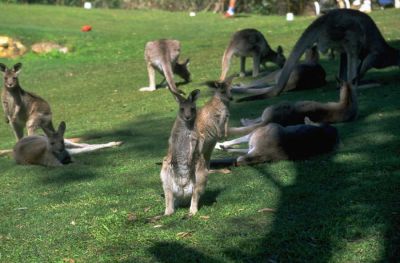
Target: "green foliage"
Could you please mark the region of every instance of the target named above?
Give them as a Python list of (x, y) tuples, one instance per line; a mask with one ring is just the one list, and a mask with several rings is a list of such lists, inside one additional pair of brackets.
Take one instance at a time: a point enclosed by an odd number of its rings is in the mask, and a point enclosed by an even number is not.
[[(0, 60), (9, 66), (19, 62), (24, 63), (19, 82), (23, 87), (44, 97), (52, 107), (54, 122), (67, 121), (66, 137), (86, 137), (85, 142), (94, 143), (121, 140), (125, 143), (120, 147), (76, 156), (73, 164), (60, 168), (16, 166), (11, 157), (0, 157), (0, 262), (250, 262), (395, 262), (400, 244), (399, 213), (400, 171), (399, 152), (400, 146), (399, 69), (371, 70), (365, 78), (384, 82), (381, 87), (358, 91), (360, 114), (355, 122), (337, 124), (342, 143), (336, 152), (301, 162), (282, 162), (232, 168), (232, 174), (211, 174), (198, 214), (192, 218), (187, 217), (188, 208), (179, 208), (173, 216), (158, 218), (165, 208), (157, 162), (166, 154), (169, 134), (178, 109), (175, 101), (164, 87), (152, 93), (138, 92), (139, 88), (148, 85), (147, 72), (143, 54), (146, 41), (162, 38), (180, 39), (182, 46), (181, 60), (190, 57), (193, 82), (179, 87), (187, 93), (195, 89), (201, 88), (200, 107), (210, 98), (210, 91), (201, 83), (218, 78), (222, 54), (232, 33), (242, 28), (256, 28), (263, 32), (273, 48), (282, 45), (287, 55), (307, 25), (313, 21), (315, 17), (297, 17), (293, 23), (286, 22), (284, 17), (251, 15), (229, 19), (210, 13), (200, 13), (190, 18), (186, 12), (151, 11), (71, 8), (37, 5), (0, 5), (0, 33), (19, 39), (28, 46), (36, 42), (49, 40), (61, 43), (75, 49), (69, 55), (53, 54), (39, 56), (30, 52), (21, 58)], [(237, 126), (241, 117), (257, 117), (266, 106), (282, 101), (312, 100), (333, 101), (338, 98), (334, 77), (337, 73), (338, 60), (331, 61), (322, 56), (322, 63), (328, 74), (329, 86), (320, 89), (285, 93), (277, 98), (242, 104), (232, 103), (230, 123)], [(400, 26), (398, 20), (400, 10), (373, 11), (372, 16), (391, 45), (399, 47)], [(9, 149), (16, 143), (10, 128), (3, 120), (0, 124), (0, 149)], [(230, 73), (239, 71), (239, 59), (233, 58)], [(83, 24), (90, 24), (94, 29), (87, 33), (79, 32)], [(215, 152), (214, 157), (226, 157), (227, 153)], [(257, 212), (264, 208), (271, 208), (270, 212)], [(248, 77), (234, 82), (247, 82)], [(163, 78), (157, 74), (157, 82)]]

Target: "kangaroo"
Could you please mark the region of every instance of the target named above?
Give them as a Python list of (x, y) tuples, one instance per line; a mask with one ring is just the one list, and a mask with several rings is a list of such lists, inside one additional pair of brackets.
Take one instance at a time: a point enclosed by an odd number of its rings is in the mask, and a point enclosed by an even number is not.
[(374, 68), (381, 69), (389, 66), (400, 65), (400, 51), (388, 45), (375, 23), (367, 14), (356, 10), (346, 9), (338, 9), (331, 11), (324, 15), (319, 17), (306, 29), (297, 42), (283, 68), (277, 84), (272, 93), (277, 96), (283, 91), (291, 73), (297, 62), (306, 49), (317, 43), (319, 50), (325, 53), (330, 48), (334, 49), (340, 52), (339, 78), (349, 81), (357, 78), (358, 81), (369, 69)]
[(198, 134), (195, 127), (196, 115), (196, 100), (198, 99), (200, 90), (193, 90), (187, 99), (178, 94), (174, 95), (179, 105), (179, 111), (171, 132), (169, 140), (169, 146), (167, 155), (163, 160), (162, 167), (160, 175), (165, 196), (165, 215), (170, 215), (174, 213), (175, 208), (175, 204), (183, 204), (191, 200), (189, 213), (193, 215), (197, 213), (199, 200), (200, 196), (204, 191), (207, 181), (207, 172), (204, 160), (200, 154), (199, 149), (199, 145)]
[(260, 64), (266, 65), (264, 64), (268, 61), (276, 63), (279, 67), (283, 66), (286, 60), (283, 54), (283, 50), (281, 46), (278, 45), (277, 52), (273, 51), (264, 37), (262, 33), (255, 29), (245, 29), (236, 32), (232, 37), (230, 42), (227, 48), (224, 53), (222, 60), (222, 70), (220, 80), (223, 81), (227, 75), (230, 66), (230, 62), (233, 55), (240, 56), (241, 62), (241, 67), (240, 76), (245, 76), (245, 63), (246, 57), (253, 56), (253, 78), (259, 75)]
[[(238, 157), (233, 164), (239, 166), (273, 161), (288, 160), (300, 160), (309, 158), (316, 155), (327, 153), (335, 149), (339, 141), (338, 133), (336, 128), (327, 124), (317, 125), (302, 124), (298, 125), (284, 127), (276, 123), (269, 123), (268, 125), (258, 128), (252, 133), (240, 138), (222, 143), (218, 146), (229, 152), (234, 152), (245, 153), (245, 155)], [(233, 145), (248, 142), (249, 149), (239, 149), (231, 148)]]
[(190, 73), (188, 69), (189, 59), (188, 59), (182, 64), (178, 62), (181, 46), (180, 42), (177, 40), (172, 40), (162, 39), (160, 40), (152, 41), (147, 43), (145, 47), (145, 58), (147, 65), (148, 74), (149, 78), (149, 87), (144, 87), (139, 90), (142, 91), (152, 91), (156, 90), (155, 75), (155, 69), (164, 76), (168, 84), (170, 91), (174, 93), (184, 93), (183, 91), (177, 88), (173, 76), (174, 73), (178, 75), (184, 79), (186, 83), (190, 81)]
[[(316, 45), (306, 51), (305, 56), (305, 61), (295, 66), (289, 77), (289, 79), (283, 91), (301, 90), (318, 88), (324, 86), (326, 83), (326, 73), (322, 66), (319, 63), (319, 53)], [(232, 92), (239, 93), (247, 93), (256, 94), (258, 95), (241, 98), (236, 101), (239, 102), (254, 100), (262, 98), (272, 97), (273, 93), (274, 87), (265, 87), (272, 82), (277, 83), (282, 71), (283, 70), (279, 69), (262, 78), (245, 85), (235, 86), (232, 88)]]
[(305, 117), (309, 117), (312, 121), (320, 123), (332, 123), (352, 121), (357, 117), (358, 109), (357, 97), (354, 89), (350, 83), (346, 82), (341, 82), (340, 97), (339, 102), (332, 102), (322, 103), (314, 101), (299, 101), (294, 103), (288, 102), (284, 102), (267, 107), (259, 118), (253, 119), (242, 119), (242, 124), (247, 125), (246, 127), (233, 127), (229, 128), (230, 134), (244, 134), (249, 133), (259, 127), (265, 126), (270, 123), (276, 123), (285, 126), (299, 124), (303, 123)]
[(210, 160), (212, 152), (217, 142), (228, 135), (229, 104), (232, 99), (231, 90), (231, 84), (232, 78), (230, 77), (223, 81), (210, 81), (206, 83), (210, 88), (214, 90), (214, 95), (198, 112), (195, 125), (199, 134), (200, 148), (200, 152), (206, 163), (207, 170), (210, 168)]
[(26, 91), (20, 86), (18, 78), (21, 70), (22, 64), (20, 63), (15, 64), (11, 69), (7, 68), (5, 64), (0, 63), (0, 71), (3, 72), (4, 78), (4, 87), (2, 91), (2, 104), (7, 122), (11, 125), (17, 141), (23, 137), (24, 133), (24, 125), (27, 129), (28, 135), (33, 135), (35, 131), (40, 127), (44, 127), (51, 131), (55, 131), (52, 122), (52, 113), (49, 104), (42, 98), (32, 93)]
[(13, 150), (13, 154), (14, 158), (18, 164), (27, 165), (59, 166), (70, 163), (71, 161), (71, 156), (67, 151), (65, 147), (64, 140), (63, 136), (66, 128), (66, 124), (62, 121), (59, 126), (56, 132), (43, 126), (43, 131), (45, 132), (46, 136), (31, 135), (23, 138), (16, 143)]

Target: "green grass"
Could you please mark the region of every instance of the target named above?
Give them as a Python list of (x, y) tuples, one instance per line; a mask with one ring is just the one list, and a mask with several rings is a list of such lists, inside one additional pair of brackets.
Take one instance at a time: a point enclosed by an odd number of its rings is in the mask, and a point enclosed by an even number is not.
[[(1, 4), (0, 9), (0, 32), (18, 39), (28, 45), (44, 40), (57, 41), (74, 49), (71, 54), (38, 56), (30, 53), (16, 60), (0, 59), (9, 66), (19, 61), (24, 63), (20, 81), (25, 89), (41, 95), (52, 105), (54, 123), (66, 120), (68, 137), (102, 135), (92, 143), (119, 140), (126, 142), (120, 147), (77, 156), (73, 164), (57, 169), (17, 166), (11, 158), (0, 157), (0, 262), (67, 262), (70, 258), (78, 262), (393, 262), (399, 257), (400, 235), (400, 179), (399, 104), (400, 96), (398, 67), (368, 72), (367, 78), (386, 82), (381, 88), (359, 91), (360, 115), (355, 122), (335, 125), (340, 131), (341, 144), (337, 152), (301, 162), (283, 162), (236, 168), (229, 175), (211, 174), (198, 215), (187, 220), (188, 208), (181, 208), (172, 216), (157, 220), (151, 219), (163, 213), (164, 205), (158, 165), (166, 152), (169, 133), (176, 114), (177, 105), (168, 91), (163, 89), (153, 93), (142, 93), (137, 90), (148, 83), (143, 54), (146, 41), (162, 38), (174, 38), (182, 41), (182, 58), (190, 57), (193, 82), (181, 87), (187, 92), (199, 87), (202, 92), (200, 106), (211, 96), (201, 82), (219, 77), (221, 56), (231, 34), (238, 29), (255, 27), (264, 33), (272, 47), (282, 45), (287, 55), (302, 32), (314, 17), (298, 17), (290, 24), (283, 17), (250, 15), (227, 20), (210, 13), (200, 13), (194, 18), (187, 14), (156, 11), (88, 10), (73, 8)], [(240, 118), (259, 115), (265, 106), (284, 100), (312, 99), (322, 101), (337, 100), (338, 94), (334, 82), (338, 61), (329, 61), (324, 57), (322, 62), (328, 72), (329, 85), (325, 88), (301, 92), (292, 92), (270, 100), (239, 104), (233, 103), (231, 109), (232, 125), (238, 124)], [(385, 37), (394, 46), (400, 48), (399, 9), (372, 12)], [(11, 148), (15, 142), (10, 127), (0, 122), (0, 149)], [(93, 31), (88, 33), (79, 32), (83, 24), (92, 24)], [(235, 58), (230, 72), (238, 71), (239, 61)], [(273, 208), (275, 212), (256, 212), (263, 208)], [(184, 238), (179, 232), (190, 232)], [(227, 154), (215, 153), (219, 158)]]

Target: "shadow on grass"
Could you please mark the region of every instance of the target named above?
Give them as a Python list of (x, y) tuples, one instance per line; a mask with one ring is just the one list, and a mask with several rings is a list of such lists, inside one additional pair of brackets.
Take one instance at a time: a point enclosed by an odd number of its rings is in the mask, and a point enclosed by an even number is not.
[(65, 184), (80, 181), (94, 180), (97, 176), (94, 172), (88, 169), (76, 169), (70, 165), (70, 167), (63, 167), (57, 168), (55, 168), (60, 170), (58, 171), (50, 174), (50, 173), (40, 178), (40, 181), (45, 184)]
[(177, 262), (175, 263), (183, 262), (187, 263), (192, 262), (199, 262), (216, 263), (223, 262), (201, 252), (194, 248), (188, 247), (186, 244), (184, 245), (177, 242), (156, 242), (149, 250), (157, 260), (159, 262)]

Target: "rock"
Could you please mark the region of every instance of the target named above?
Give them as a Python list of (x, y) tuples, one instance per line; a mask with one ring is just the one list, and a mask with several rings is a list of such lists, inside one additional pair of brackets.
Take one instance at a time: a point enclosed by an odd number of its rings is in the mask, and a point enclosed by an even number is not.
[(25, 46), (20, 42), (13, 39), (7, 36), (0, 36), (0, 58), (14, 58), (23, 55), (27, 50)]
[(50, 52), (57, 51), (64, 54), (69, 52), (68, 48), (52, 42), (41, 42), (34, 44), (31, 48), (34, 53), (41, 54), (45, 54)]

